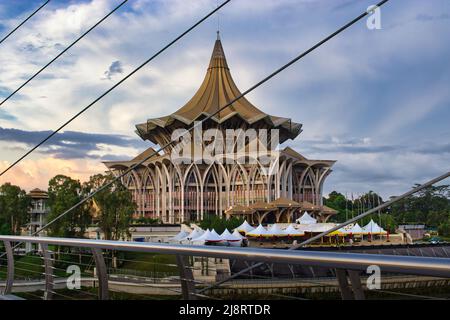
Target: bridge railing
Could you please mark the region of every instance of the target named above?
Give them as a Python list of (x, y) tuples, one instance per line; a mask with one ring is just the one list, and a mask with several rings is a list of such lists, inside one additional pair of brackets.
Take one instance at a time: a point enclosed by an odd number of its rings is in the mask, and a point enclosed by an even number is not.
[[(3, 242), (4, 253), (0, 254), (0, 262), (4, 261), (3, 272), (3, 295), (9, 295), (20, 290), (15, 288), (19, 286), (25, 287), (31, 283), (29, 279), (15, 282), (15, 273), (20, 274), (21, 267), (15, 259), (17, 243), (31, 243), (35, 245), (43, 262), (42, 270), (37, 270), (35, 280), (42, 282), (43, 299), (51, 299), (58, 295), (64, 298), (67, 294), (57, 290), (65, 280), (57, 275), (67, 269), (60, 266), (64, 262), (68, 264), (75, 260), (61, 258), (61, 254), (72, 254), (83, 268), (84, 275), (81, 280), (85, 284), (96, 287), (96, 299), (109, 299), (111, 290), (117, 290), (119, 281), (127, 278), (128, 284), (125, 291), (130, 293), (137, 292), (136, 286), (151, 286), (156, 289), (164, 288), (178, 294), (184, 299), (211, 298), (218, 288), (211, 289), (208, 297), (208, 280), (204, 277), (194, 278), (194, 257), (201, 257), (206, 259), (204, 264), (207, 265), (208, 258), (223, 260), (244, 261), (248, 263), (264, 262), (271, 266), (275, 264), (311, 268), (325, 268), (333, 270), (334, 279), (299, 280), (321, 286), (329, 285), (335, 283), (343, 299), (361, 299), (365, 297), (364, 286), (361, 282), (361, 274), (367, 271), (369, 266), (376, 266), (382, 273), (412, 275), (450, 279), (450, 259), (446, 258), (334, 252), (306, 250), (291, 250), (205, 246), (193, 246), (172, 244), (62, 238), (15, 236), (0, 236), (0, 242)], [(146, 272), (131, 272), (126, 268), (121, 271), (113, 265), (122, 259), (119, 252), (148, 253), (152, 254), (171, 255), (173, 263), (165, 262), (162, 272), (154, 267), (158, 262), (149, 262)], [(251, 274), (253, 280), (239, 279), (225, 285), (228, 290), (232, 287), (237, 292), (246, 293), (250, 287), (255, 291), (268, 292), (267, 288), (278, 284), (262, 276)], [(278, 279), (279, 282), (286, 281), (282, 293), (293, 281)], [(70, 248), (62, 253), (58, 252), (59, 248)], [(153, 281), (148, 281), (148, 275), (153, 275)], [(179, 274), (170, 278), (171, 271)], [(258, 283), (258, 288), (251, 287), (253, 283)], [(284, 298), (283, 294), (278, 294), (278, 298)], [(86, 294), (95, 295), (91, 290)], [(25, 265), (31, 263), (22, 261)], [(294, 279), (296, 274), (292, 271)], [(136, 263), (131, 259), (130, 263)]]

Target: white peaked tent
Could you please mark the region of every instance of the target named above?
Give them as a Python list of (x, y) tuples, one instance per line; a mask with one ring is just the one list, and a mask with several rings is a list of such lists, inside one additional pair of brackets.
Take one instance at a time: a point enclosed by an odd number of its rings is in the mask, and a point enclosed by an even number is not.
[(348, 228), (343, 227), (339, 229), (336, 231), (340, 234), (341, 234), (345, 235), (350, 234), (350, 229)]
[(246, 233), (250, 231), (254, 230), (254, 226), (253, 228), (245, 219), (244, 222), (239, 226), (234, 230), (236, 230), (240, 232), (242, 232)]
[(349, 233), (354, 234), (363, 234), (364, 232), (364, 230), (360, 227), (358, 223), (356, 223), (352, 228), (348, 230)]
[(301, 224), (299, 225), (298, 230), (305, 232), (318, 233), (324, 232), (327, 231), (336, 226), (336, 224), (332, 223), (316, 223), (314, 224), (309, 224), (305, 225)]
[(233, 234), (232, 234), (227, 230), (229, 229), (225, 229), (223, 233), (220, 236), (221, 239), (225, 241), (232, 242), (238, 242), (242, 240), (241, 236), (238, 237)]
[(317, 220), (310, 215), (309, 216), (308, 212), (305, 212), (300, 218), (295, 221), (301, 224), (316, 224), (317, 222)]
[(362, 228), (364, 233), (379, 234), (386, 233), (386, 231), (382, 228), (375, 222), (371, 219), (369, 223), (365, 226)]
[(291, 223), (284, 231), (284, 233), (290, 236), (299, 236), (304, 235), (304, 233), (294, 228), (294, 227)]
[(223, 240), (217, 232), (213, 229), (212, 229), (208, 236), (205, 239), (206, 242), (222, 242)]
[(232, 234), (233, 236), (237, 237), (242, 240), (243, 239), (245, 239), (245, 237), (240, 234), (236, 228)]
[(267, 230), (260, 224), (258, 224), (260, 225), (256, 228), (246, 233), (247, 236), (259, 237), (260, 236), (267, 236), (269, 235)]
[(338, 233), (346, 235), (351, 233), (351, 228), (352, 230), (353, 225), (349, 224), (349, 225), (344, 226), (337, 230)]
[(211, 233), (211, 232), (208, 228), (204, 233), (197, 237), (192, 239), (192, 243), (194, 244), (201, 245), (205, 243), (206, 239)]
[(182, 240), (186, 240), (190, 241), (195, 239), (199, 237), (203, 234), (205, 233), (202, 229), (198, 228), (197, 228), (188, 235), (181, 239)]
[(283, 231), (278, 225), (279, 224), (273, 224), (267, 231), (267, 235), (274, 236), (286, 236), (286, 235)]
[(184, 238), (188, 236), (190, 234), (187, 231), (183, 230), (181, 230), (178, 234), (171, 239), (171, 241), (176, 242), (180, 241)]
[(240, 247), (242, 243), (243, 238), (236, 229), (232, 235), (228, 230), (229, 229), (225, 229), (225, 230), (220, 236), (224, 241), (228, 243), (229, 246), (238, 247)]

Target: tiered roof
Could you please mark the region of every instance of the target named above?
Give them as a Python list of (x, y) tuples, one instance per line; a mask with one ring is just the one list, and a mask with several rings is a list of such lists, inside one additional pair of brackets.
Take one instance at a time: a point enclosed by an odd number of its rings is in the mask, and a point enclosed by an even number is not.
[[(136, 125), (137, 133), (142, 139), (150, 141), (155, 144), (167, 143), (172, 131), (178, 128), (188, 128), (196, 121), (215, 113), (221, 107), (242, 94), (234, 82), (229, 69), (220, 38), (218, 38), (215, 43), (208, 69), (202, 84), (191, 100), (178, 110), (170, 115), (158, 118), (147, 119), (147, 122)], [(282, 143), (288, 139), (294, 139), (300, 134), (302, 125), (291, 121), (291, 119), (269, 115), (260, 110), (244, 97), (243, 97), (219, 113), (212, 118), (213, 122), (224, 128), (242, 127), (242, 123), (255, 128), (280, 129), (279, 142)], [(291, 148), (287, 147), (280, 151), (280, 155), (288, 157), (310, 166), (332, 166), (335, 161), (329, 160), (310, 160)], [(122, 161), (112, 161), (104, 162), (109, 168), (120, 167), (128, 167), (147, 157), (156, 151), (150, 147), (132, 160)], [(156, 155), (147, 163), (171, 157), (166, 153)]]
[[(138, 135), (143, 139), (158, 144), (157, 135), (169, 132), (180, 127), (187, 128), (191, 126), (194, 122), (214, 114), (222, 107), (235, 99), (241, 95), (240, 91), (237, 87), (231, 75), (219, 36), (215, 43), (208, 69), (202, 84), (193, 97), (181, 108), (170, 115), (157, 118), (148, 119), (147, 122), (136, 125)], [(211, 118), (215, 123), (219, 124), (236, 120), (238, 124), (244, 122), (250, 127), (254, 126), (258, 128), (275, 128), (280, 129), (280, 144), (288, 139), (293, 139), (300, 134), (302, 125), (291, 121), (291, 119), (287, 118), (269, 115), (260, 110), (244, 97), (242, 97), (231, 105), (218, 113)], [(226, 128), (230, 126), (228, 122)]]

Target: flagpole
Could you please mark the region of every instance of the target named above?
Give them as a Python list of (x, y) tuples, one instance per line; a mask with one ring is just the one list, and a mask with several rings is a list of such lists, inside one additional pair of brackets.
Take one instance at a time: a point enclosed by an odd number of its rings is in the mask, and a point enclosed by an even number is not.
[(347, 191), (345, 194), (345, 201), (346, 209), (345, 207), (346, 213), (346, 222), (348, 219), (348, 206)]
[(351, 203), (352, 211), (352, 218), (354, 218), (354, 200), (353, 191), (351, 194), (351, 199), (352, 199)]

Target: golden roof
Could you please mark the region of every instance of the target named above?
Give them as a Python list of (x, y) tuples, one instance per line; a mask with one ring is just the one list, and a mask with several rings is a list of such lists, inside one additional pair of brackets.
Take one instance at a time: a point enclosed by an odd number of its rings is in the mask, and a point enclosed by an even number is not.
[(263, 202), (264, 201), (260, 201), (255, 203), (254, 203), (250, 205), (250, 209), (251, 208), (257, 211), (272, 211), (278, 208), (271, 203)]
[(336, 214), (338, 211), (334, 209), (324, 205), (321, 207), (321, 211), (324, 213), (332, 214)]
[(294, 158), (301, 160), (308, 160), (305, 157), (290, 147), (288, 145), (283, 151), (287, 154)]
[(284, 207), (288, 208), (289, 207), (301, 207), (301, 204), (295, 201), (284, 197), (281, 197), (269, 203), (275, 206), (283, 208)]
[(151, 147), (150, 147), (144, 151), (131, 160), (131, 161), (135, 161), (137, 162), (142, 160), (145, 159), (153, 154), (156, 154), (152, 157), (156, 157), (160, 155), (159, 153), (155, 153), (157, 152)]
[(303, 201), (302, 200), (301, 205), (302, 210), (309, 211), (313, 211), (320, 210), (320, 207), (310, 202), (306, 201)]
[(237, 204), (237, 205), (232, 206), (225, 210), (224, 212), (227, 214), (251, 214), (255, 211), (253, 209), (246, 206), (241, 205)]
[[(193, 97), (181, 108), (171, 115), (158, 118), (148, 119), (146, 123), (136, 125), (138, 135), (142, 138), (157, 143), (152, 136), (159, 129), (173, 129), (190, 126), (193, 122), (214, 114), (222, 107), (242, 94), (237, 87), (231, 75), (226, 59), (220, 38), (218, 37), (215, 43), (208, 69), (205, 77), (200, 87)], [(231, 105), (210, 118), (219, 124), (236, 117), (250, 125), (263, 123), (266, 128), (277, 128), (281, 130), (280, 135), (280, 144), (288, 139), (294, 139), (301, 131), (301, 124), (292, 122), (292, 119), (268, 115), (249, 102), (244, 96)]]

